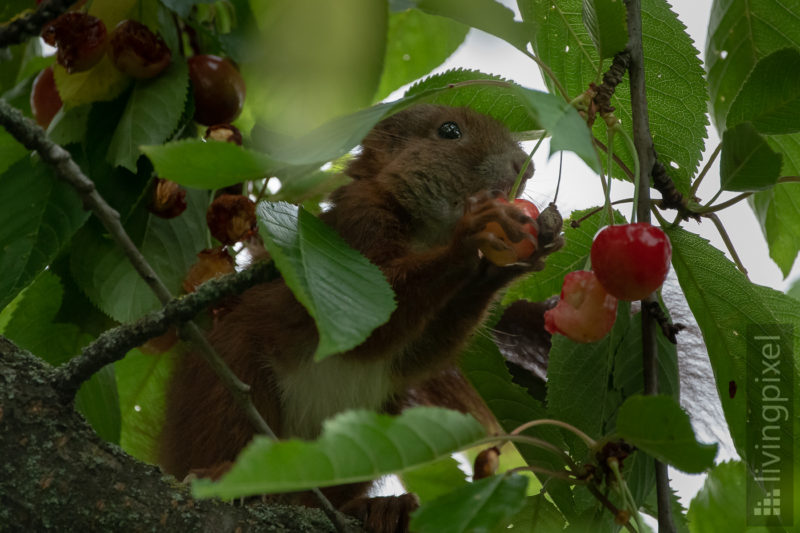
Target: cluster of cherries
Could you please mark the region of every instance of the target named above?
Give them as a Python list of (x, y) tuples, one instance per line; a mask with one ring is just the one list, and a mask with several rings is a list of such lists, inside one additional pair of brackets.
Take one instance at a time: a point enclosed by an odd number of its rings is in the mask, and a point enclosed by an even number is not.
[[(122, 20), (109, 35), (102, 20), (87, 13), (76, 11), (70, 11), (49, 22), (42, 31), (42, 38), (48, 44), (56, 48), (56, 60), (69, 74), (90, 70), (107, 54), (114, 66), (122, 73), (137, 79), (147, 79), (156, 77), (168, 67), (172, 58), (170, 50), (161, 37), (151, 31), (146, 25), (134, 20)], [(195, 120), (204, 126), (232, 122), (242, 110), (245, 96), (245, 83), (237, 68), (228, 60), (214, 55), (198, 54), (188, 58), (189, 73), (192, 84), (195, 104)], [(47, 67), (34, 80), (30, 101), (32, 111), (39, 125), (46, 128), (63, 104), (56, 87), (52, 67)]]
[[(671, 260), (671, 245), (669, 239), (661, 229), (646, 223), (633, 223), (608, 226), (599, 231), (593, 241), (590, 254), (592, 269), (571, 272), (565, 276), (559, 301), (555, 307), (545, 313), (545, 329), (551, 333), (560, 333), (577, 342), (595, 342), (606, 336), (615, 323), (618, 300), (633, 301), (643, 299), (660, 287), (666, 278)], [(480, 251), (494, 264), (503, 266), (529, 258), (537, 247), (531, 240), (525, 239), (515, 243), (510, 241), (498, 223), (489, 223), (484, 230), (500, 238), (508, 247), (503, 250), (496, 250), (486, 246)], [(537, 207), (526, 200), (518, 199), (513, 202), (531, 218), (536, 219), (539, 214)], [(526, 230), (535, 238), (538, 232), (529, 223)]]

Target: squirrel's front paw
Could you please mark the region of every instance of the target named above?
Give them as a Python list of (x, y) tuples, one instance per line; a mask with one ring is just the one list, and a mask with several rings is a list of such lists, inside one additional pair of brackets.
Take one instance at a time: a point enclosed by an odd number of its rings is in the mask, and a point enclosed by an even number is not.
[[(501, 193), (492, 193), (485, 191), (468, 199), (466, 211), (457, 228), (456, 240), (471, 253), (478, 251), (492, 263), (498, 266), (503, 266), (523, 261), (533, 254), (538, 245), (537, 240), (538, 227), (536, 221), (518, 206), (507, 202)], [(535, 206), (528, 204), (535, 210)]]

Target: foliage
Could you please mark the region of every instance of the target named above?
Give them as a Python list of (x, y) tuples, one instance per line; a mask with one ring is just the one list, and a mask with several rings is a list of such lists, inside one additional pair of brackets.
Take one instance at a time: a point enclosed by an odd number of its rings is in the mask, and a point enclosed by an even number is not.
[[(130, 237), (174, 296), (180, 296), (200, 250), (220, 245), (209, 233), (204, 214), (216, 190), (239, 184), (258, 203), (258, 230), (285, 281), (319, 326), (318, 359), (335, 356), (360, 344), (393, 313), (393, 295), (382, 273), (316, 217), (328, 192), (347, 180), (338, 172), (365, 135), (382, 119), (420, 101), (466, 106), (495, 117), (521, 138), (549, 137), (550, 152), (574, 151), (590, 170), (630, 180), (635, 157), (625, 138), (633, 135), (633, 115), (627, 74), (611, 99), (623, 133), (612, 142), (622, 164), (606, 169), (607, 155), (595, 147), (607, 141), (607, 121), (587, 125), (586, 92), (627, 44), (624, 2), (603, 0), (518, 0), (522, 20), (494, 0), (351, 0), (323, 3), (303, 0), (279, 9), (273, 1), (95, 0), (87, 8), (112, 28), (121, 18), (138, 18), (162, 35), (172, 50), (172, 63), (159, 78), (135, 81), (118, 72), (107, 57), (87, 72), (70, 74), (56, 65), (55, 80), (64, 105), (46, 132), (67, 151), (119, 216)], [(597, 496), (595, 485), (604, 484), (609, 506), (654, 513), (654, 458), (687, 472), (708, 472), (707, 483), (685, 511), (676, 503), (677, 522), (690, 531), (744, 530), (745, 482), (758, 474), (756, 459), (747, 445), (749, 374), (762, 371), (747, 356), (759, 347), (750, 334), (779, 323), (793, 327), (794, 353), (785, 354), (793, 377), (782, 382), (800, 414), (800, 309), (797, 282), (788, 295), (751, 283), (727, 256), (681, 222), (668, 224), (669, 211), (657, 215), (673, 244), (673, 268), (707, 347), (709, 359), (730, 434), (742, 461), (714, 465), (716, 443), (698, 443), (680, 400), (677, 350), (660, 332), (656, 342), (661, 396), (642, 396), (642, 314), (621, 303), (615, 327), (606, 339), (583, 346), (558, 335), (553, 341), (545, 394), (536, 395), (516, 382), (490, 335), (476, 334), (463, 353), (462, 370), (507, 433), (532, 420), (547, 421), (511, 438), (547, 494), (527, 495), (528, 478), (508, 472), (470, 483), (454, 466), (450, 453), (490, 442), (474, 419), (452, 412), (416, 407), (397, 417), (354, 411), (330, 419), (318, 441), (255, 439), (220, 483), (197, 482), (196, 495), (228, 498), (361, 481), (397, 471), (424, 496), (412, 524), (417, 531), (500, 531), (510, 524), (523, 531), (615, 530), (614, 518)], [(726, 205), (699, 205), (691, 198), (710, 121), (720, 135), (720, 190), (743, 192), (756, 214), (772, 258), (787, 277), (800, 250), (800, 5), (772, 0), (714, 0), (704, 68), (682, 22), (665, 0), (642, 0), (642, 22), (649, 117), (655, 151), (694, 215), (704, 216)], [(161, 305), (104, 227), (85, 210), (76, 191), (57, 177), (53, 168), (0, 128), (0, 333), (55, 365), (63, 364), (109, 327), (131, 322)], [(150, 356), (143, 348), (99, 372), (83, 384), (75, 404), (101, 436), (141, 460), (153, 462), (169, 376), (181, 349)], [(204, 140), (192, 118), (195, 105), (185, 57), (200, 51), (234, 58), (248, 86), (244, 109), (234, 124), (244, 133), (244, 146)], [(573, 212), (565, 228), (566, 247), (548, 259), (546, 268), (507, 288), (494, 315), (518, 300), (540, 301), (559, 294), (565, 274), (586, 267), (594, 234), (609, 221), (606, 209)], [(458, 48), (470, 28), (482, 30), (522, 51), (543, 74), (547, 93), (474, 69), (433, 71)], [(38, 71), (53, 62), (35, 38), (0, 55), (0, 96), (30, 117), (30, 87)], [(158, 177), (186, 187), (186, 212), (167, 220), (150, 211)], [(623, 441), (636, 446), (615, 480), (602, 454)], [(16, 0), (0, 6), (0, 19), (11, 20), (28, 6)], [(569, 196), (571, 183), (565, 177), (560, 197)], [(412, 83), (399, 98), (381, 101)], [(800, 436), (800, 416), (789, 433)], [(800, 516), (800, 494), (795, 494), (795, 516)], [(281, 183), (273, 193), (270, 177)]]

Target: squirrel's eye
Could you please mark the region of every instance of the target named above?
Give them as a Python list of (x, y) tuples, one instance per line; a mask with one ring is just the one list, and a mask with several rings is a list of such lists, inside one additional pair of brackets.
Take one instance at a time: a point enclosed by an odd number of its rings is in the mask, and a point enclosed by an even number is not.
[(457, 139), (461, 137), (461, 132), (458, 125), (454, 122), (448, 121), (439, 126), (438, 130), (438, 134), (441, 138), (448, 139)]

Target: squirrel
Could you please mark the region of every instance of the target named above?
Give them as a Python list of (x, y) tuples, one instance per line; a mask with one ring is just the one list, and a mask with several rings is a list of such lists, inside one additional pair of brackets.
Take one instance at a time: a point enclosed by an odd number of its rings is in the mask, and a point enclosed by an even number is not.
[[(345, 170), (353, 180), (331, 193), (331, 206), (320, 218), (382, 270), (396, 294), (397, 307), (387, 323), (377, 328), (359, 347), (316, 363), (311, 359), (319, 340), (313, 320), (280, 279), (244, 291), (214, 327), (208, 338), (235, 374), (250, 384), (254, 404), (279, 438), (316, 438), (325, 419), (347, 409), (363, 408), (396, 413), (406, 392), (454, 366), (459, 352), (482, 321), (497, 292), (520, 275), (543, 268), (544, 257), (563, 246), (560, 217), (547, 217), (549, 226), (540, 228), (536, 252), (528, 259), (502, 267), (494, 265), (478, 252), (483, 246), (506, 247), (501, 238), (484, 230), (488, 221), (498, 222), (512, 242), (535, 238), (522, 230), (525, 223), (537, 224), (509, 203), (494, 201), (500, 196), (507, 196), (528, 157), (501, 122), (469, 109), (423, 104), (405, 109), (379, 122), (363, 141), (361, 150)], [(164, 469), (180, 478), (194, 471), (208, 471), (232, 461), (255, 434), (249, 422), (203, 360), (190, 353), (180, 361), (168, 392), (166, 419), (161, 439), (160, 460)], [(369, 531), (405, 531), (409, 514), (417, 505), (415, 497), (365, 498), (368, 482), (323, 490), (334, 505), (362, 520)], [(530, 165), (523, 179), (533, 176)]]

